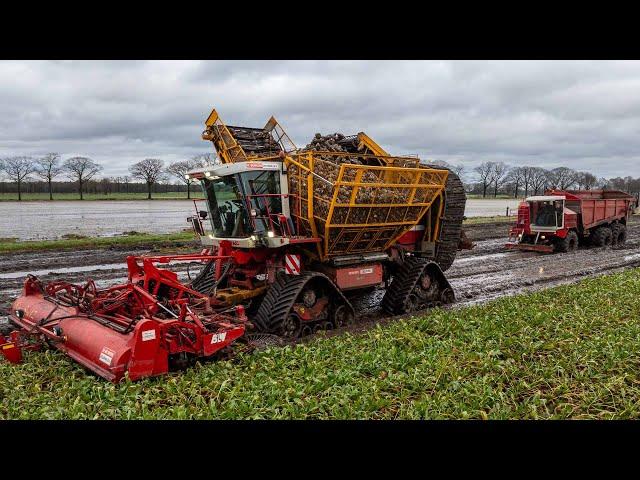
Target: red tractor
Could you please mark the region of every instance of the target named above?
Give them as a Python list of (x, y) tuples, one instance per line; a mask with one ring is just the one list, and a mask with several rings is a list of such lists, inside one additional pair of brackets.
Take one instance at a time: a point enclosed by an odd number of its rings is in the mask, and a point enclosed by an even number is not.
[(516, 224), (510, 229), (508, 248), (530, 251), (545, 252), (574, 252), (579, 246), (587, 244), (596, 246), (619, 245), (625, 243), (627, 236), (626, 224), (635, 204), (635, 197), (624, 192), (612, 190), (547, 190), (544, 195), (528, 197), (519, 206)]

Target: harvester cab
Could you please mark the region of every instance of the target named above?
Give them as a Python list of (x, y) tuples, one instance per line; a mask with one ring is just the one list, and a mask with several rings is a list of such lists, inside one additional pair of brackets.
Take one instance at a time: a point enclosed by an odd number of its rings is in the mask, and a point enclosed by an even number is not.
[(285, 167), (282, 161), (252, 161), (219, 165), (189, 172), (189, 178), (199, 180), (205, 195), (206, 215), (199, 215), (198, 220), (209, 220), (209, 229), (202, 228), (202, 222), (194, 223), (194, 230), (200, 237), (202, 244), (207, 247), (219, 247), (222, 241), (230, 241), (233, 246), (241, 248), (278, 247), (288, 244), (295, 235), (296, 231), (290, 216), (288, 198), (289, 194)]

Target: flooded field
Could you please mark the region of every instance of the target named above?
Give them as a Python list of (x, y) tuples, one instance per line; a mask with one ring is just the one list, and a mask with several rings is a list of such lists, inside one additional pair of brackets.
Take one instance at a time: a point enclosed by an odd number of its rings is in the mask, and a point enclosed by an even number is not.
[[(194, 205), (192, 201), (182, 200), (168, 200), (138, 201), (59, 201), (49, 202), (35, 201), (13, 202), (0, 202), (0, 237), (13, 237), (22, 240), (54, 239), (71, 234), (90, 236), (111, 236), (134, 230), (139, 232), (154, 233), (166, 233), (175, 232), (188, 227), (186, 217), (194, 213)], [(505, 215), (507, 207), (512, 210), (517, 208), (518, 201), (505, 199), (489, 200), (471, 199), (467, 201), (465, 214), (469, 217)]]

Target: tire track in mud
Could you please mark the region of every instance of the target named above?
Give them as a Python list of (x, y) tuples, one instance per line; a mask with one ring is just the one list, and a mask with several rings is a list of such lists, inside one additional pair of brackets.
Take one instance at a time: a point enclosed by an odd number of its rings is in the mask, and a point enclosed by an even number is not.
[[(629, 224), (629, 237), (624, 247), (606, 248), (583, 248), (574, 253), (546, 254), (508, 250), (504, 248), (508, 226), (504, 223), (477, 224), (465, 227), (467, 234), (476, 244), (474, 249), (459, 252), (455, 261), (446, 274), (455, 291), (457, 300), (453, 308), (480, 303), (503, 296), (541, 289), (556, 285), (576, 282), (584, 278), (640, 266), (640, 218), (634, 217)], [(57, 252), (41, 252), (0, 255), (0, 310), (5, 310), (19, 293), (25, 276), (30, 272), (39, 271), (42, 281), (63, 280), (81, 284), (92, 277), (100, 288), (126, 281), (126, 256), (154, 252), (148, 248), (132, 250), (101, 249)], [(379, 307), (385, 290), (377, 290), (369, 293), (349, 296), (362, 320), (376, 320), (383, 317)], [(181, 279), (187, 279), (185, 265), (175, 267)]]

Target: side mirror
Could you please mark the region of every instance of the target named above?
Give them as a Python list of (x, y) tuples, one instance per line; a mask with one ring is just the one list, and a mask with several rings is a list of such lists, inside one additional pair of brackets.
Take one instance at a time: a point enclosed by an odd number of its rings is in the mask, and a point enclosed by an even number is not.
[(202, 219), (206, 219), (208, 214), (208, 212), (204, 210), (200, 210), (198, 213), (200, 218)]

